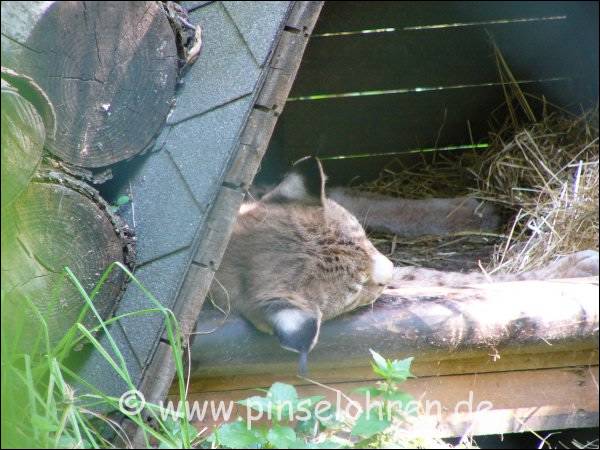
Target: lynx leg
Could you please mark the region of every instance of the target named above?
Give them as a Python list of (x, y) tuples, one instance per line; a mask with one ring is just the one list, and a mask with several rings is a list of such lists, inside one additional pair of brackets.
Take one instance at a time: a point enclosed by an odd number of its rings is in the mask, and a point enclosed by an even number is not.
[(437, 198), (414, 200), (396, 198), (344, 188), (334, 188), (329, 193), (329, 197), (341, 205), (357, 217), (365, 227), (371, 230), (396, 234), (402, 236), (437, 235), (445, 235), (463, 231), (495, 231), (501, 223), (501, 219), (497, 209), (493, 205), (481, 202), (473, 198), (464, 197), (450, 198)]

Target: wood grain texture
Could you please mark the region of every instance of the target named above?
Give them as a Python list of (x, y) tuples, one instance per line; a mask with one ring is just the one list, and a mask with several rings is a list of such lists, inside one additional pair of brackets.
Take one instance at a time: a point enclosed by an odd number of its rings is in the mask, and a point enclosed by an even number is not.
[[(465, 433), (475, 435), (520, 432), (535, 430), (593, 427), (598, 425), (598, 365), (553, 369), (421, 377), (407, 380), (401, 388), (418, 399), (422, 408), (412, 431), (430, 434), (436, 430), (439, 437), (461, 436)], [(305, 380), (297, 388), (300, 397), (323, 395), (333, 406), (341, 405), (341, 410), (351, 413), (358, 410), (337, 392), (342, 392), (363, 409), (366, 404), (366, 396), (352, 393), (357, 388), (374, 384), (370, 381), (339, 383), (326, 383), (327, 388), (314, 385)], [(230, 390), (226, 392), (197, 392), (192, 389), (188, 399), (191, 403), (196, 401), (201, 408), (207, 402), (206, 415), (202, 418), (194, 417), (194, 424), (200, 429), (224, 422), (223, 415), (216, 417), (211, 416), (210, 404), (221, 402), (227, 407), (230, 401), (237, 401), (255, 395), (264, 395), (254, 389), (240, 390)], [(231, 410), (231, 421), (238, 415), (245, 418), (246, 409), (236, 403)]]
[[(370, 347), (388, 357), (400, 358), (415, 356), (415, 372), (420, 376), (531, 369), (597, 362), (598, 312), (598, 277), (571, 280), (527, 281), (481, 284), (457, 288), (410, 285), (403, 289), (389, 290), (371, 307), (362, 308), (322, 324), (318, 343), (308, 357), (310, 373), (328, 382), (358, 380), (369, 374)], [(218, 385), (220, 389), (245, 386), (262, 378), (266, 383), (278, 377), (293, 378), (297, 370), (295, 354), (280, 348), (276, 338), (256, 331), (244, 318), (231, 314), (226, 321), (222, 314), (207, 307), (200, 316), (196, 331), (200, 332), (192, 346), (193, 376), (203, 386)]]
[(106, 166), (131, 157), (146, 149), (162, 126), (171, 107), (177, 75), (177, 53), (174, 35), (166, 16), (158, 2), (8, 2), (2, 9), (2, 57), (3, 65), (30, 76), (40, 84), (54, 105), (57, 117), (57, 135), (46, 143), (48, 149), (57, 157), (76, 166), (94, 168)]
[[(132, 243), (129, 233), (113, 215), (107, 211), (108, 207), (95, 191), (80, 182), (64, 175), (50, 172), (36, 177), (28, 186), (25, 191), (3, 215), (2, 238), (2, 289), (3, 325), (15, 337), (14, 342), (19, 343), (19, 335), (23, 333), (21, 345), (31, 345), (43, 330), (40, 316), (47, 323), (50, 343), (56, 343), (74, 323), (86, 303), (73, 284), (63, 274), (63, 267), (70, 268), (88, 293), (92, 291), (104, 271), (112, 262), (131, 263)], [(101, 317), (106, 318), (111, 314), (126, 280), (125, 273), (115, 269), (93, 302)], [(97, 320), (90, 313), (83, 323), (89, 327), (97, 325)]]
[(22, 96), (19, 91), (3, 79), (1, 91), (1, 200), (3, 211), (24, 191), (40, 162), (45, 138), (45, 128), (41, 117), (33, 105)]

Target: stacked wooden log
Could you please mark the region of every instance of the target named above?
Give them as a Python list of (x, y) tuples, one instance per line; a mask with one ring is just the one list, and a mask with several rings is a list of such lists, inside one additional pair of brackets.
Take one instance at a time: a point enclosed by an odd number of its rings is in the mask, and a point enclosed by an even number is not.
[[(171, 108), (179, 69), (179, 59), (175, 34), (168, 15), (160, 2), (34, 2), (2, 2), (2, 329), (24, 345), (32, 345), (36, 336), (44, 339), (46, 323), (50, 343), (56, 343), (77, 319), (86, 303), (74, 284), (65, 278), (64, 268), (69, 267), (89, 293), (107, 267), (115, 261), (131, 265), (133, 260), (132, 234), (91, 185), (85, 183), (115, 164), (141, 154), (152, 145)], [(111, 313), (128, 277), (117, 269), (108, 279), (93, 301), (103, 318)], [(90, 326), (96, 321), (90, 316), (86, 320)]]

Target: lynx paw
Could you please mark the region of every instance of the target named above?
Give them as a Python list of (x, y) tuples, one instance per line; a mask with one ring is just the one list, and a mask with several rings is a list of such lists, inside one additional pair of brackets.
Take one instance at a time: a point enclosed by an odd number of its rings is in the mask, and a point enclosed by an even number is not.
[(559, 258), (543, 270), (544, 274), (544, 278), (570, 278), (594, 276), (598, 276), (600, 263), (599, 258), (599, 253), (594, 250), (586, 250), (573, 253)]

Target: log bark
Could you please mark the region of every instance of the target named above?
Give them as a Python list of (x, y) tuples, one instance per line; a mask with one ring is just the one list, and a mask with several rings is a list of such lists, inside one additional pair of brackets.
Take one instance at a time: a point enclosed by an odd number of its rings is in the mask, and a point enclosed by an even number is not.
[[(133, 253), (132, 238), (127, 228), (109, 211), (108, 206), (93, 189), (81, 182), (62, 174), (48, 171), (38, 174), (26, 189), (2, 215), (2, 328), (14, 338), (10, 341), (19, 347), (32, 345), (39, 336), (44, 340), (42, 318), (46, 322), (51, 345), (56, 343), (75, 322), (86, 303), (73, 284), (64, 277), (63, 268), (69, 266), (89, 294), (105, 270), (114, 261), (131, 264)], [(94, 301), (94, 305), (104, 319), (111, 314), (126, 282), (126, 275), (117, 269), (109, 278)], [(89, 313), (83, 324), (95, 327), (99, 322)]]
[(2, 7), (2, 64), (34, 79), (43, 89), (52, 103), (56, 112), (57, 134), (47, 140), (46, 147), (53, 155), (70, 164), (86, 168), (104, 167), (134, 156), (148, 147), (162, 126), (172, 105), (178, 67), (177, 52), (174, 34), (165, 13), (158, 2), (3, 2)]
[(40, 162), (45, 138), (45, 128), (42, 119), (33, 105), (22, 96), (17, 88), (2, 79), (1, 96), (1, 200), (3, 212), (23, 192), (32, 177)]

